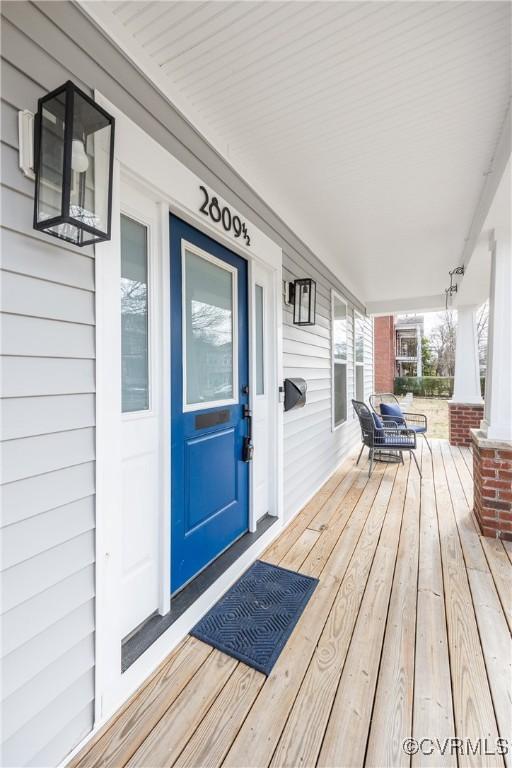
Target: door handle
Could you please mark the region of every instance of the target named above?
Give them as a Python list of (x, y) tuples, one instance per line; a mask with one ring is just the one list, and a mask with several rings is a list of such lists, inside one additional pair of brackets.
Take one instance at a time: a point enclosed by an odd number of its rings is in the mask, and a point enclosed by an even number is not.
[(248, 405), (244, 405), (243, 417), (247, 420), (247, 435), (243, 439), (243, 460), (246, 464), (253, 460), (254, 450), (254, 446), (252, 440), (252, 412)]

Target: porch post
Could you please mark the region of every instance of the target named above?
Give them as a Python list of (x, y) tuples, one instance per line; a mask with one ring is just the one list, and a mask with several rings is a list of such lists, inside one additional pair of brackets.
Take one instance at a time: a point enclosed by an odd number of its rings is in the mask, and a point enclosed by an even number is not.
[(512, 260), (510, 230), (503, 229), (494, 231), (490, 239), (491, 262), (491, 273), (487, 367), (485, 401), (485, 415), (480, 428), (472, 430), (474, 476), (474, 512), (484, 535), (512, 540), (512, 337)]
[(491, 282), (490, 289), (488, 343), (484, 420), (481, 425), (487, 439), (512, 441), (512, 351), (511, 347), (512, 311), (512, 258), (510, 236), (505, 230), (494, 231), (490, 239), (491, 261)]
[(421, 328), (418, 323), (416, 331), (417, 341), (417, 376), (420, 377), (423, 375), (422, 366), (422, 348), (421, 339), (422, 341), (421, 332)]
[(455, 364), (455, 372), (453, 400), (457, 402), (483, 404), (481, 393), (480, 384), (479, 358), (477, 332), (477, 306), (472, 306), (458, 307), (457, 314)]
[(481, 395), (480, 382), (476, 316), (477, 312), (477, 306), (464, 306), (458, 308), (456, 334), (455, 366), (454, 389), (452, 400), (449, 401), (450, 441), (451, 445), (464, 445), (469, 446), (471, 442), (470, 429), (479, 427), (484, 411), (484, 405)]

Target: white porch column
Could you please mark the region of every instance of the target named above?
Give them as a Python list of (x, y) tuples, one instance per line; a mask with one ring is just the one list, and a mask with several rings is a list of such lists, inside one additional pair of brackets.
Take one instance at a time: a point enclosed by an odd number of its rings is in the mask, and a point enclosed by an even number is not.
[(421, 332), (421, 328), (418, 324), (416, 331), (417, 341), (417, 376), (420, 377), (423, 375), (422, 366), (422, 355)]
[(480, 428), (488, 440), (512, 441), (512, 259), (510, 229), (495, 229), (490, 239), (491, 262), (491, 277), (489, 311), (488, 345), (484, 419)]
[(451, 402), (469, 404), (482, 404), (482, 399), (480, 385), (480, 379), (476, 316), (477, 312), (477, 306), (461, 306), (457, 311), (454, 390)]

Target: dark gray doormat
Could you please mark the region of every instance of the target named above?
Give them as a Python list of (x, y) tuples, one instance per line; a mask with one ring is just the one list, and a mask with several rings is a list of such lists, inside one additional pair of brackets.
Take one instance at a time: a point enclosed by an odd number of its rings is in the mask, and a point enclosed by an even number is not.
[(317, 579), (257, 560), (195, 626), (190, 634), (269, 676), (271, 671), (318, 583)]

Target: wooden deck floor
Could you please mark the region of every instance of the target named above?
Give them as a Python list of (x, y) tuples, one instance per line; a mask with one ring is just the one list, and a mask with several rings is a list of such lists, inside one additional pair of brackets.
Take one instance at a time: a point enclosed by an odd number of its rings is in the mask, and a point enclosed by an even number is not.
[(353, 457), (346, 461), (264, 555), (263, 559), (318, 577), (321, 581), (269, 678), (193, 638), (187, 638), (86, 752), (72, 763), (81, 768), (135, 766), (227, 766), (235, 768), (277, 766), (511, 766), (511, 755), (455, 754), (435, 748), (431, 756), (416, 755), (411, 759), (402, 748), (404, 738), (443, 740), (447, 737), (470, 738), (479, 753), (477, 740), (487, 738), (487, 752), (493, 752), (497, 736), (510, 737), (512, 546), (479, 536), (472, 513), (472, 460), (469, 450), (450, 447), (446, 441), (434, 441), (432, 455), (421, 445), (422, 483), (414, 465), (378, 465), (369, 481), (365, 466), (357, 468)]

